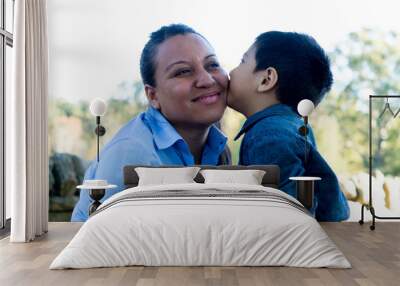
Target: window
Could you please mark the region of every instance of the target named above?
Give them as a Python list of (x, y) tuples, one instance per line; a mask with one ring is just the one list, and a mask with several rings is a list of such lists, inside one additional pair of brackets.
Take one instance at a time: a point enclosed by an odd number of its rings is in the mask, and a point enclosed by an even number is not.
[(14, 0), (0, 0), (0, 80), (0, 230), (1, 228), (0, 237), (4, 232), (9, 230), (9, 219), (11, 215), (10, 208), (10, 196), (5, 187), (5, 153), (5, 133), (6, 129), (5, 112), (6, 99), (11, 92), (11, 82), (12, 60), (13, 34), (14, 10)]

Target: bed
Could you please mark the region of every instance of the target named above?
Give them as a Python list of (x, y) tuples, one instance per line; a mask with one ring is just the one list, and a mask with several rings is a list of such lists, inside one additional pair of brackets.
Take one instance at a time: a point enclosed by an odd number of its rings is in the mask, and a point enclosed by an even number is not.
[(153, 266), (273, 266), (351, 268), (350, 264), (343, 254), (331, 240), (317, 222), (297, 200), (277, 189), (279, 182), (279, 167), (271, 166), (198, 166), (203, 170), (213, 169), (226, 170), (264, 170), (261, 185), (230, 183), (204, 183), (204, 178), (200, 173), (196, 176), (193, 183), (148, 185), (138, 186), (139, 177), (136, 171), (139, 166), (134, 165), (124, 167), (124, 181), (126, 189), (106, 200), (81, 228), (75, 236), (50, 265), (50, 269), (112, 267), (136, 265)]

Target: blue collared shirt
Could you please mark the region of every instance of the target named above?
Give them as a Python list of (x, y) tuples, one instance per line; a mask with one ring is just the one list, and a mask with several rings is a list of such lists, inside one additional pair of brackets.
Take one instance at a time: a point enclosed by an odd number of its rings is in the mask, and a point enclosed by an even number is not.
[(304, 136), (300, 135), (298, 130), (303, 124), (302, 118), (288, 106), (284, 104), (276, 104), (254, 114), (247, 119), (235, 140), (239, 138), (242, 134), (245, 134), (240, 149), (240, 153), (239, 164), (245, 165), (260, 164), (274, 164), (279, 165), (281, 172), (280, 189), (296, 198), (296, 186), (294, 181), (289, 180), (289, 177), (296, 176), (317, 176), (323, 179), (315, 182), (315, 192), (314, 209), (317, 220), (324, 221), (340, 221), (349, 218), (349, 209), (347, 201), (339, 186), (338, 180), (334, 172), (318, 151), (313, 133), (309, 125), (309, 133), (307, 137), (307, 161), (305, 161), (305, 145)]
[[(150, 107), (147, 110), (131, 120), (121, 128), (113, 138), (105, 145), (100, 154), (100, 162), (93, 161), (86, 171), (84, 179), (104, 179), (110, 184), (114, 184), (119, 187), (107, 190), (105, 196), (101, 201), (124, 189), (123, 178), (123, 167), (126, 165), (141, 164), (146, 165), (175, 165), (190, 166), (195, 164), (195, 160), (190, 150), (188, 145), (175, 129), (158, 110)], [(209, 132), (202, 154), (201, 164), (208, 165), (217, 165), (226, 145), (227, 139), (218, 128), (212, 125)], [(80, 198), (73, 211), (71, 221), (85, 221), (88, 217), (88, 212), (89, 206), (92, 202), (87, 190), (84, 189), (80, 191)]]

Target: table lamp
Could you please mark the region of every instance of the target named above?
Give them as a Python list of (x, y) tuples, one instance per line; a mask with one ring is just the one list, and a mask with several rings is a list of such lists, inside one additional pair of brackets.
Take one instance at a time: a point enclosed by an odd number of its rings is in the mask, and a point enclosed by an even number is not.
[(99, 98), (96, 98), (91, 102), (90, 107), (90, 111), (92, 115), (96, 116), (96, 125), (95, 133), (97, 136), (97, 162), (99, 162), (99, 137), (104, 135), (106, 133), (106, 129), (101, 125), (100, 124), (100, 117), (105, 115), (107, 108), (106, 102)]
[[(93, 200), (92, 204), (89, 207), (88, 211), (90, 215), (95, 212), (100, 205), (100, 200), (104, 197), (106, 189), (114, 188), (118, 186), (108, 184), (106, 180), (84, 180), (84, 184), (76, 187), (82, 189), (89, 189), (89, 195)], [(100, 117), (105, 115), (107, 108), (106, 102), (99, 98), (95, 98), (90, 105), (90, 113), (96, 117), (96, 124), (95, 133), (97, 136), (97, 162), (99, 162), (99, 137), (104, 135), (106, 133), (106, 129), (100, 124), (101, 122)]]
[[(301, 176), (297, 177), (291, 177), (288, 179), (296, 181), (296, 188), (297, 198), (308, 210), (312, 210), (314, 207), (314, 182), (321, 179), (320, 177)], [(312, 101), (307, 99), (303, 99), (298, 103), (297, 110), (299, 114), (303, 117), (304, 123), (299, 129), (299, 133), (304, 136), (305, 144), (305, 152), (304, 163), (307, 164), (307, 144), (308, 146), (307, 136), (309, 132), (308, 127), (308, 117), (314, 109), (314, 105)]]
[(307, 162), (307, 147), (308, 143), (307, 138), (308, 132), (308, 116), (312, 113), (314, 109), (314, 105), (312, 101), (308, 99), (304, 99), (299, 102), (297, 107), (298, 113), (302, 116), (304, 121), (304, 125), (299, 128), (299, 132), (303, 137), (304, 135), (305, 145), (305, 155), (304, 159), (306, 165)]

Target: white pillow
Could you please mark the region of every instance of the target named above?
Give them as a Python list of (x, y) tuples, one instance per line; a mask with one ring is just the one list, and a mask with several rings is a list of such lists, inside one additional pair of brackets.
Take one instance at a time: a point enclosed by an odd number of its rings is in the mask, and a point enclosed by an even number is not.
[(261, 185), (264, 176), (266, 172), (262, 170), (225, 170), (207, 169), (205, 170), (201, 170), (200, 172), (204, 178), (206, 183), (229, 183), (244, 184), (257, 185)]
[(154, 168), (138, 167), (134, 169), (138, 175), (139, 179), (138, 186), (153, 185), (177, 184), (190, 183), (195, 183), (194, 179), (201, 168), (197, 167), (188, 167), (166, 168)]

